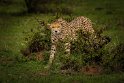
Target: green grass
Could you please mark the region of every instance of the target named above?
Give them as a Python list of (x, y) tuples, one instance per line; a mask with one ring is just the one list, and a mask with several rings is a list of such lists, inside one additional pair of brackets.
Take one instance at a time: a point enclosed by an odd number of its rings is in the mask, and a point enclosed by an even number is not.
[(4, 64), (0, 65), (0, 82), (3, 83), (25, 83), (29, 82), (34, 83), (64, 83), (62, 82), (67, 83), (76, 83), (74, 82), (79, 83), (123, 83), (124, 81), (124, 73), (109, 74), (107, 75), (108, 74), (98, 75), (85, 75), (81, 74), (71, 75), (67, 75), (53, 74), (45, 75), (43, 71), (46, 71), (42, 68), (44, 67), (41, 62), (31, 61), (27, 61), (29, 62), (17, 63), (13, 63), (12, 65), (10, 61), (9, 64)]
[[(19, 13), (25, 11), (25, 6), (23, 2), (19, 0), (14, 0), (13, 4), (7, 5), (9, 6), (1, 5), (0, 6), (0, 55), (0, 83), (23, 83), (27, 82), (38, 83), (36, 82), (43, 83), (64, 83), (62, 82), (69, 83), (123, 83), (124, 81), (124, 73), (111, 74), (107, 75), (105, 74), (96, 76), (78, 75), (70, 76), (51, 74), (47, 76), (43, 76), (42, 73), (44, 66), (42, 62), (32, 61), (27, 61), (26, 62), (25, 57), (23, 61), (20, 53), (20, 49), (24, 47), (24, 38), (25, 34), (22, 32), (26, 31), (28, 32), (31, 28), (35, 28), (39, 26), (37, 22), (34, 18), (35, 17), (39, 18), (39, 19), (47, 21), (50, 19), (56, 17), (52, 14), (31, 14), (19, 16), (10, 15), (8, 14), (15, 13)], [(65, 6), (67, 5), (73, 9), (73, 14), (71, 15), (78, 16), (82, 15), (88, 17), (93, 21), (95, 27), (96, 25), (98, 29), (99, 28), (106, 28), (104, 35), (107, 35), (111, 37), (112, 41), (112, 42), (107, 45), (107, 49), (109, 49), (109, 50), (115, 46), (119, 43), (124, 43), (124, 34), (123, 36), (124, 28), (124, 8), (123, 3), (124, 5), (124, 0), (116, 1), (118, 0), (103, 0), (105, 1), (99, 0), (76, 0), (76, 1), (74, 5), (73, 3), (75, 0), (71, 1), (68, 0), (65, 4), (65, 2), (61, 5)], [(20, 57), (21, 61), (17, 59), (15, 59), (19, 57)], [(64, 15), (64, 17), (69, 17), (66, 15)], [(3, 14), (5, 13), (6, 15)]]
[(30, 62), (22, 63), (18, 64), (14, 64), (14, 66), (0, 66), (0, 71), (1, 75), (0, 78), (0, 82), (5, 83), (25, 83), (29, 82), (34, 83), (64, 83), (62, 82), (67, 83), (76, 83), (74, 82), (79, 83), (123, 83), (124, 81), (124, 74), (122, 73), (118, 74), (100, 75), (95, 76), (94, 74), (94, 76), (82, 75), (81, 74), (77, 75), (63, 75), (55, 74), (51, 74), (47, 76), (44, 76), (42, 70), (41, 72), (42, 67), (41, 63), (35, 62), (34, 61)]

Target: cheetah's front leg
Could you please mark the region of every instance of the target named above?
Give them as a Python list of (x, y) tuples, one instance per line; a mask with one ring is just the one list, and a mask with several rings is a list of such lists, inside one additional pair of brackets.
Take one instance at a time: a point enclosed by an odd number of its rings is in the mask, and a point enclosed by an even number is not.
[(66, 56), (69, 56), (70, 54), (70, 48), (71, 44), (69, 43), (65, 43), (65, 48)]
[(54, 59), (56, 51), (56, 45), (53, 44), (51, 47), (50, 58), (49, 57), (48, 69), (50, 67)]

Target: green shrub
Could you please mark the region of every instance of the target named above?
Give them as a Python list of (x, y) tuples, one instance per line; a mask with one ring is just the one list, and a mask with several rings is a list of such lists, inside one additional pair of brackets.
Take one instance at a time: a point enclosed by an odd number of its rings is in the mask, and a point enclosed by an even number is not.
[(21, 51), (22, 54), (27, 57), (31, 59), (29, 60), (34, 60), (37, 58), (35, 57), (39, 51), (40, 52), (44, 55), (43, 56), (44, 60), (48, 59), (48, 58), (47, 54), (48, 55), (47, 51), (49, 51), (51, 46), (50, 34), (50, 30), (48, 29), (47, 28), (45, 24), (44, 25), (44, 21), (40, 23), (43, 25), (39, 25), (41, 26), (36, 28), (29, 30), (31, 31), (25, 32), (24, 31), (25, 37), (24, 36), (25, 46), (26, 44), (25, 48), (22, 48)]
[(124, 44), (119, 44), (109, 52), (104, 58), (104, 66), (109, 69), (113, 71), (124, 71)]
[(101, 34), (101, 30), (99, 33), (98, 31), (93, 35), (96, 35), (96, 37), (94, 38), (90, 36), (92, 34), (85, 32), (84, 32), (80, 30), (76, 33), (78, 34), (78, 39), (74, 41), (71, 42), (71, 55), (67, 57), (68, 56), (65, 56), (64, 46), (64, 42), (59, 42), (57, 46), (58, 46), (57, 53), (57, 55), (53, 64), (53, 70), (68, 70), (72, 72), (79, 72), (82, 66), (91, 65), (102, 65), (103, 61), (103, 57), (105, 53), (106, 55), (106, 51), (104, 50), (104, 46), (108, 44), (110, 42), (110, 38), (106, 36), (102, 36)]
[[(124, 45), (122, 44), (119, 45), (114, 48), (110, 52), (104, 49), (104, 47), (112, 40), (107, 36), (102, 35), (103, 30), (96, 30), (95, 34), (91, 35), (90, 33), (79, 30), (77, 33), (78, 36), (77, 40), (71, 42), (71, 55), (68, 57), (65, 56), (64, 46), (64, 42), (61, 42), (61, 41), (56, 44), (58, 44), (57, 51), (57, 56), (55, 56), (55, 60), (54, 60), (52, 68), (53, 68), (53, 71), (64, 70), (64, 69), (66, 70), (70, 69), (70, 70), (78, 72), (82, 66), (91, 65), (99, 65), (104, 66), (105, 69), (118, 70), (118, 69), (123, 70), (124, 67), (123, 62), (123, 58)], [(31, 35), (25, 37), (25, 41), (27, 41), (26, 45), (26, 49), (22, 49), (25, 51), (21, 52), (25, 55), (26, 52), (28, 56), (29, 55), (33, 53), (39, 52), (43, 52), (44, 56), (44, 62), (46, 65), (49, 59), (49, 53), (51, 45), (50, 36), (50, 30), (47, 29), (45, 25), (42, 26), (37, 28), (33, 30), (32, 28), (30, 31)], [(70, 17), (68, 18), (64, 18), (68, 21), (72, 20), (74, 18)], [(50, 22), (53, 20), (49, 20)], [(28, 31), (26, 34), (29, 33)], [(44, 23), (43, 21), (42, 25)], [(57, 16), (56, 18), (58, 18)]]
[(84, 65), (85, 65), (101, 64), (102, 62), (102, 57), (104, 54), (104, 47), (109, 41), (110, 43), (110, 38), (106, 36), (102, 36), (101, 33), (97, 32), (93, 35), (96, 35), (96, 37), (91, 37), (90, 35), (92, 34), (85, 32), (84, 32), (80, 30), (79, 32), (78, 30), (78, 37), (77, 41), (73, 42), (72, 43), (72, 48), (71, 46), (72, 54), (75, 53), (73, 54), (78, 54), (82, 56), (82, 61)]

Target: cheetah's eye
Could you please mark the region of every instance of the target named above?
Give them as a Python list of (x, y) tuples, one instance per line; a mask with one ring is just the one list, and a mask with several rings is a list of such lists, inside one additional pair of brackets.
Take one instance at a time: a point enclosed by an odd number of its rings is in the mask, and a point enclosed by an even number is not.
[(55, 27), (50, 27), (53, 28)]

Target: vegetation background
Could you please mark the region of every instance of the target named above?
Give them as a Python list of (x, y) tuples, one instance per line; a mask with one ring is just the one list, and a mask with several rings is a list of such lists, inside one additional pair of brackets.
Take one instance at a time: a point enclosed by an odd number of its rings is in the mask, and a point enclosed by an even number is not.
[[(124, 72), (123, 74), (124, 66), (124, 31), (124, 0), (65, 0), (11, 0), (0, 0), (0, 83), (14, 83), (30, 82), (35, 83), (39, 82), (48, 83), (57, 83), (61, 82), (72, 83), (106, 83), (123, 83), (124, 81)], [(106, 44), (100, 51), (96, 53), (96, 51), (94, 54), (104, 53), (102, 55), (102, 59), (101, 66), (105, 68), (105, 72), (101, 75), (88, 75), (76, 73), (77, 74), (68, 75), (57, 73), (60, 66), (59, 65), (59, 61), (55, 60), (55, 62), (58, 64), (54, 64), (52, 69), (51, 70), (49, 75), (47, 75), (48, 73), (49, 72), (44, 69), (44, 67), (48, 60), (49, 56), (49, 52), (50, 42), (49, 38), (50, 33), (49, 30), (45, 30), (44, 27), (46, 26), (41, 26), (37, 20), (38, 19), (43, 24), (44, 22), (49, 23), (55, 19), (59, 17), (62, 17), (69, 21), (74, 17), (78, 16), (85, 16), (91, 19), (93, 23), (94, 28), (100, 32), (101, 29), (104, 32), (98, 33), (102, 36), (107, 36), (112, 40)], [(38, 55), (35, 53), (40, 51), (44, 51), (43, 55), (45, 55), (44, 59), (42, 62), (42, 57), (38, 58), (34, 56)], [(71, 58), (72, 61), (79, 61), (80, 57), (76, 58), (75, 59), (75, 55), (74, 58)], [(26, 57), (22, 54), (30, 56), (29, 55), (32, 57)], [(76, 64), (74, 63), (75, 65), (80, 64), (80, 62), (76, 62)], [(59, 55), (62, 55), (62, 52), (59, 51)], [(24, 50), (27, 50), (25, 54)], [(64, 58), (58, 57), (62, 59)], [(32, 53), (31, 55), (29, 54)]]

